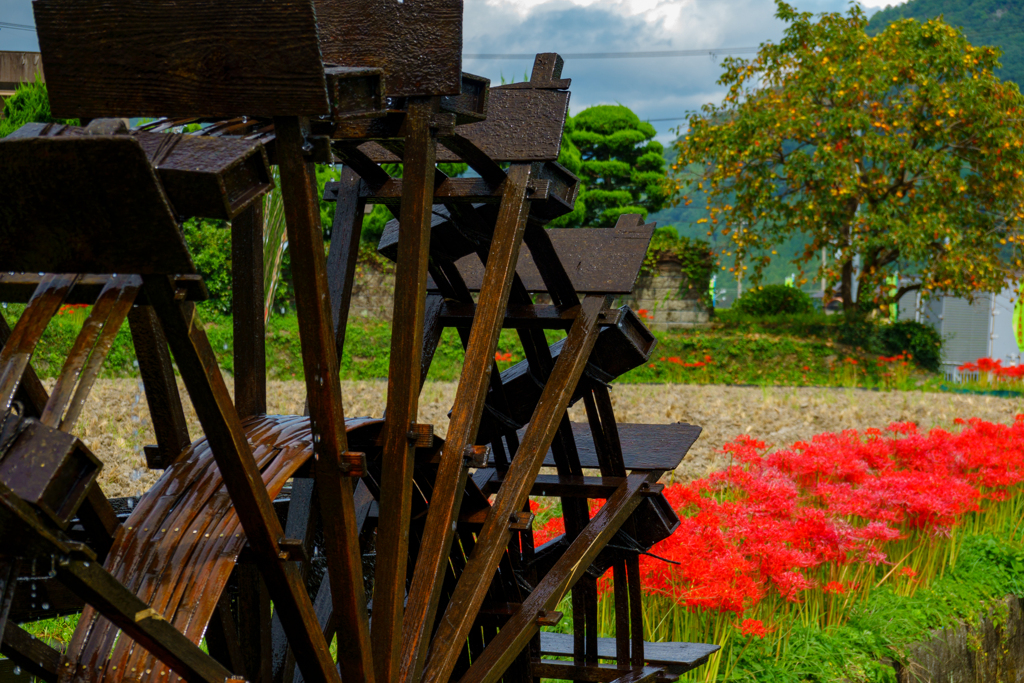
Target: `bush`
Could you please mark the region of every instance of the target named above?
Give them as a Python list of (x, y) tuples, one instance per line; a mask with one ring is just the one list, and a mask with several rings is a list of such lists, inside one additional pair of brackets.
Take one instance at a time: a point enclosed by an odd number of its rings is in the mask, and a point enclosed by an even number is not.
[(767, 316), (787, 314), (800, 315), (811, 314), (815, 312), (812, 300), (808, 294), (796, 288), (785, 285), (766, 285), (745, 291), (735, 302), (732, 307), (736, 312), (752, 316)]
[(19, 85), (14, 94), (3, 102), (2, 113), (0, 120), (0, 138), (7, 136), (29, 122), (47, 123), (54, 122), (78, 125), (78, 119), (54, 119), (51, 113), (46, 86), (37, 76), (33, 83), (26, 83)]
[(877, 329), (876, 336), (882, 351), (887, 355), (896, 355), (904, 351), (909, 352), (917, 364), (924, 369), (935, 372), (939, 370), (941, 357), (942, 339), (939, 333), (933, 328), (925, 324), (909, 320), (894, 323), (890, 325), (881, 326)]

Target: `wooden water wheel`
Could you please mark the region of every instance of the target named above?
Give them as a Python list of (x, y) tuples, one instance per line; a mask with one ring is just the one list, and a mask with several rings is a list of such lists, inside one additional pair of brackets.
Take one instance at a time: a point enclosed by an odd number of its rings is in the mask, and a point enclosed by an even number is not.
[[(612, 229), (548, 231), (546, 222), (573, 209), (579, 181), (556, 162), (570, 94), (558, 55), (538, 54), (530, 81), (498, 87), (461, 71), (461, 1), (309, 0), (202, 2), (198, 0), (34, 1), (54, 114), (84, 118), (85, 127), (31, 123), (0, 143), (0, 289), (0, 299), (28, 304), (12, 329), (0, 317), (0, 651), (45, 681), (374, 681), (667, 680), (705, 661), (715, 646), (643, 643), (638, 556), (679, 523), (656, 483), (683, 458), (699, 427), (616, 424), (607, 383), (649, 358), (655, 340), (631, 310), (610, 305), (632, 289), (654, 227), (627, 215)], [(147, 463), (165, 473), (139, 500), (107, 500), (95, 480), (103, 463), (74, 435), (77, 418), (115, 335), (128, 321), (158, 444), (146, 448)], [(338, 376), (365, 204), (382, 202), (394, 213), (378, 249), (396, 262), (395, 308), (384, 416), (346, 417)], [(308, 400), (307, 416), (266, 415), (261, 196), (273, 187), (270, 164), (279, 166)], [(194, 305), (207, 294), (181, 235), (180, 222), (195, 215), (232, 221), (235, 400), (229, 393)], [(444, 328), (457, 329), (466, 357), (444, 440), (418, 418), (418, 397)], [(90, 313), (50, 393), (45, 390), (30, 362), (42, 332), (62, 303), (90, 303)], [(562, 537), (534, 548), (530, 496), (560, 497), (567, 531)], [(18, 623), (81, 611), (76, 632), (65, 653), (30, 637)], [(341, 160), (345, 171), (324, 193), (336, 206), (329, 252), (324, 254), (313, 164)], [(596, 579), (612, 571), (616, 637), (598, 638)], [(502, 328), (516, 329), (527, 359), (500, 373), (493, 358)], [(178, 369), (204, 432), (189, 435), (175, 378)], [(562, 619), (556, 608), (572, 592), (572, 634), (541, 631)], [(464, 161), (477, 177), (449, 178), (437, 169), (441, 161)], [(567, 409), (582, 399), (588, 422), (570, 423)], [(131, 131), (115, 116), (160, 117)], [(384, 163), (402, 163), (401, 178), (387, 174)], [(545, 330), (564, 330), (566, 336), (550, 345)]]

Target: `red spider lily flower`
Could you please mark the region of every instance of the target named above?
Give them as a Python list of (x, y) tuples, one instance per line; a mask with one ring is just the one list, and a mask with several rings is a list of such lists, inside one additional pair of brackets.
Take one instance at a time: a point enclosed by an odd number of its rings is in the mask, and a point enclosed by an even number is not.
[(495, 353), (495, 361), (511, 361), (514, 355), (510, 352), (503, 352), (499, 351)]
[(916, 571), (909, 567), (902, 567), (899, 571), (897, 575), (910, 578), (914, 578), (918, 575)]
[(741, 633), (745, 636), (755, 636), (763, 639), (767, 635), (768, 631), (761, 620), (751, 619), (744, 619), (740, 626)]
[(672, 356), (668, 358), (668, 362), (680, 365), (684, 364), (682, 360), (678, 357), (674, 356)]
[(809, 366), (804, 365), (802, 368), (803, 372), (806, 372), (810, 370)]
[(655, 364), (652, 363), (647, 366), (652, 369), (656, 367)]
[(564, 519), (561, 517), (554, 517), (547, 522), (543, 527), (534, 530), (534, 544), (538, 547), (565, 533)]
[(832, 581), (825, 584), (822, 588), (823, 592), (833, 594), (843, 594), (847, 592), (846, 586), (842, 582)]

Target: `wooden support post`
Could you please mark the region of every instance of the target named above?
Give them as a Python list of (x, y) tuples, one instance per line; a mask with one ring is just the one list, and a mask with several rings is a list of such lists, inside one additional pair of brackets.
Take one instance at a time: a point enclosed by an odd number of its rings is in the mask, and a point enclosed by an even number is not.
[(401, 203), (393, 331), (390, 357), (386, 417), (383, 435), (382, 473), (372, 631), (372, 643), (377, 681), (397, 680), (401, 645), (411, 509), (414, 450), (409, 438), (410, 425), (417, 421), (426, 284), (437, 145), (436, 132), (430, 126), (439, 106), (438, 98), (412, 98), (409, 102), (405, 125), (407, 130), (403, 171), (405, 181)]
[(263, 256), (263, 201), (253, 202), (232, 220), (232, 295), (235, 393), (234, 397), (236, 409), (242, 418), (266, 414), (266, 366)]
[(598, 315), (604, 304), (603, 297), (588, 297), (581, 306), (581, 312), (571, 329), (503, 484), (479, 534), (476, 545), (432, 642), (423, 677), (424, 683), (440, 683), (448, 679), (460, 649), (472, 624), (502, 554), (506, 549), (509, 538), (509, 519), (523, 506), (595, 343), (598, 330)]
[(658, 474), (645, 472), (630, 475), (565, 552), (483, 653), (477, 657), (469, 671), (462, 679), (462, 683), (496, 683), (511, 663), (539, 629), (537, 613), (554, 609), (567, 590), (574, 585), (640, 502), (643, 489), (655, 481)]
[(242, 672), (250, 683), (272, 683), (271, 632), (266, 626), (271, 620), (271, 604), (266, 585), (257, 567), (252, 563), (243, 563), (236, 567), (239, 590), (237, 627), (243, 667)]
[(287, 626), (286, 631), (299, 663), (311, 680), (339, 681), (340, 677), (318, 623), (298, 568), (282, 557), (279, 542), (283, 537), (283, 531), (254, 459), (240, 420), (232, 404), (214, 355), (192, 303), (176, 301), (172, 279), (165, 276), (144, 276), (145, 291), (166, 329), (173, 353), (224, 481), (250, 545), (260, 560), (260, 568), (277, 611)]
[(365, 201), (360, 192), (363, 182), (350, 167), (345, 166), (342, 171), (337, 193), (329, 253), (327, 259), (327, 272), (337, 359), (340, 364), (342, 358), (346, 328), (350, 310), (351, 298), (361, 233)]
[(486, 398), (498, 341), (522, 241), (529, 205), (526, 196), (526, 187), (530, 177), (530, 166), (521, 164), (512, 167), (504, 186), (505, 192), (491, 243), (476, 317), (471, 329), (450, 423), (428, 510), (421, 550), (409, 593), (404, 626), (401, 680), (410, 683), (419, 680), (434, 619), (454, 532), (453, 523), (458, 517), (468, 471), (464, 461), (465, 448), (474, 443)]
[(151, 306), (137, 306), (128, 313), (128, 321), (146, 397), (157, 442), (156, 452), (147, 447), (146, 453), (147, 465), (151, 468), (162, 469), (167, 467), (191, 442), (166, 339), (160, 322)]
[[(318, 199), (315, 195), (316, 177), (312, 163), (303, 159), (306, 122), (294, 117), (275, 118), (277, 152), (290, 249), (308, 403), (316, 457), (315, 469), (335, 618), (338, 629), (338, 659), (348, 682), (373, 682), (369, 628), (362, 577), (362, 562), (355, 520), (352, 483), (341, 455), (349, 450), (345, 430), (335, 337), (327, 277)], [(302, 666), (304, 654), (293, 645), (298, 663)], [(290, 634), (290, 626), (285, 622), (285, 632)], [(314, 617), (310, 625), (318, 625)]]

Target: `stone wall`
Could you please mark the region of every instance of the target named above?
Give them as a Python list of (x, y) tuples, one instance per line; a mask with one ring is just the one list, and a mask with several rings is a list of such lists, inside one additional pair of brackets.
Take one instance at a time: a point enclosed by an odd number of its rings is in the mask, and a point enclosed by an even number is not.
[(631, 297), (622, 300), (635, 311), (645, 311), (644, 316), (647, 326), (653, 330), (660, 331), (671, 329), (700, 327), (709, 323), (709, 311), (700, 301), (696, 292), (691, 292), (686, 276), (682, 272), (680, 264), (673, 261), (664, 261), (657, 265), (655, 273), (651, 275), (641, 275), (638, 279)]
[(353, 282), (353, 288), (349, 319), (353, 322), (370, 320), (391, 322), (393, 314), (393, 302), (395, 282), (394, 268), (388, 268), (382, 271), (365, 264), (359, 263)]
[[(660, 263), (655, 275), (640, 275), (631, 296), (622, 298), (615, 305), (627, 304), (635, 311), (645, 311), (644, 318), (648, 328), (660, 331), (677, 328), (691, 328), (706, 325), (709, 321), (709, 313), (693, 292), (689, 299), (681, 296), (680, 292), (688, 292), (689, 288), (677, 262)], [(378, 270), (367, 264), (360, 263), (354, 279), (350, 319), (354, 321), (371, 319), (390, 322), (392, 318), (395, 280), (393, 268)], [(551, 303), (546, 297), (538, 297), (538, 303)]]

